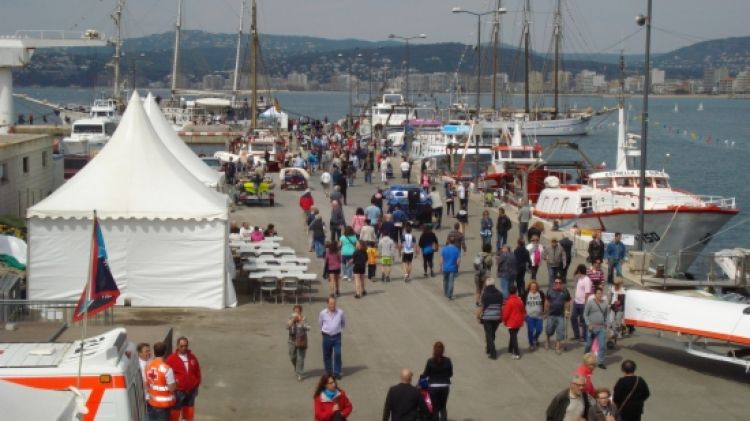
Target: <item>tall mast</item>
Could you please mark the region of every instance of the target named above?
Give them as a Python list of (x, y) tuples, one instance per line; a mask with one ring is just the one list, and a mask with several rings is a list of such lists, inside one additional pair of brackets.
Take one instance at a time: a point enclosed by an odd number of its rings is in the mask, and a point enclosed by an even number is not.
[(115, 49), (113, 59), (114, 72), (113, 93), (113, 99), (117, 102), (118, 106), (123, 103), (121, 96), (120, 85), (120, 60), (122, 43), (121, 34), (121, 21), (122, 11), (125, 0), (118, 0), (117, 7), (115, 13), (111, 16), (116, 26), (116, 38), (114, 41), (114, 45)]
[(251, 11), (252, 15), (251, 20), (251, 27), (250, 29), (252, 36), (251, 65), (252, 73), (252, 85), (251, 89), (252, 91), (251, 114), (252, 112), (251, 121), (251, 127), (254, 131), (257, 125), (257, 76), (258, 54), (259, 44), (257, 28), (257, 9), (256, 0), (252, 0), (252, 7)]
[(245, 8), (246, 4), (245, 0), (242, 1), (241, 9), (240, 22), (239, 26), (237, 43), (235, 65), (233, 83), (233, 103), (236, 97), (239, 88), (240, 58), (244, 19)]
[(499, 40), (499, 22), (500, 16), (501, 0), (497, 0), (495, 11), (495, 19), (493, 25), (493, 61), (492, 84), (492, 105), (493, 111), (497, 111), (496, 97), (497, 85), (497, 75), (499, 67), (499, 56), (498, 52)]
[(561, 0), (557, 0), (557, 5), (554, 18), (554, 44), (555, 53), (554, 66), (554, 98), (553, 119), (556, 119), (558, 114), (559, 78), (560, 47), (561, 37)]
[(182, 0), (178, 0), (178, 9), (176, 25), (175, 38), (175, 44), (174, 49), (172, 69), (171, 92), (174, 94), (177, 88), (178, 62), (179, 64), (180, 39), (181, 33), (182, 17), (181, 19)]
[(529, 49), (530, 47), (530, 29), (529, 24), (530, 4), (530, 0), (526, 0), (524, 11), (524, 75), (524, 107), (526, 115), (530, 114), (529, 93), (529, 83), (530, 61)]

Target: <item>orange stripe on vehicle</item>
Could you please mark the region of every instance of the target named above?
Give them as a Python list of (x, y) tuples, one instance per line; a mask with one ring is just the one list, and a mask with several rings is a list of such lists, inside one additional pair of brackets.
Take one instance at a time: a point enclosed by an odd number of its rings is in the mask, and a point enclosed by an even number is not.
[(624, 324), (656, 329), (698, 336), (736, 343), (740, 343), (750, 345), (750, 338), (728, 334), (723, 334), (715, 332), (677, 326), (667, 324), (629, 319), (625, 319)]
[[(80, 390), (90, 390), (86, 405), (89, 413), (84, 416), (84, 421), (94, 421), (101, 403), (104, 393), (108, 389), (126, 389), (126, 381), (125, 376), (112, 376), (112, 383), (100, 383), (98, 374), (97, 376), (80, 376)], [(30, 387), (52, 390), (64, 390), (71, 386), (77, 386), (78, 380), (76, 376), (63, 376), (61, 377), (11, 377), (1, 378), (3, 380)]]

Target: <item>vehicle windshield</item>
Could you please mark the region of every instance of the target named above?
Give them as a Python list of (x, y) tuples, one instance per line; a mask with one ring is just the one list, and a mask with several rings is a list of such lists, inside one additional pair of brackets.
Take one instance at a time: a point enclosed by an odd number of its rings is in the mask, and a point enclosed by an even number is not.
[(99, 125), (93, 124), (81, 124), (79, 125), (74, 125), (73, 129), (73, 133), (84, 134), (100, 134), (104, 132), (103, 127), (100, 123)]

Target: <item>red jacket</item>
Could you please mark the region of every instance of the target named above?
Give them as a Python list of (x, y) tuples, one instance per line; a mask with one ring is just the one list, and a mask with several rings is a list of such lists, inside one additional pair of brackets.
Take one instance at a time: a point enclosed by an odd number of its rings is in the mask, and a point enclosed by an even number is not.
[(592, 376), (593, 370), (586, 366), (585, 363), (583, 363), (575, 369), (575, 374), (579, 375), (585, 378), (585, 385), (581, 391), (593, 397), (596, 395), (595, 390), (596, 390), (593, 384), (592, 380)]
[(345, 392), (341, 389), (339, 389), (339, 394), (332, 399), (334, 400), (328, 400), (322, 392), (314, 398), (314, 409), (315, 421), (332, 421), (334, 414), (333, 408), (336, 403), (338, 403), (341, 414), (346, 418), (351, 414), (353, 407)]
[(166, 360), (167, 363), (173, 370), (176, 382), (176, 388), (181, 391), (190, 392), (197, 388), (200, 384), (202, 380), (200, 366), (196, 357), (189, 349), (187, 352), (189, 369), (187, 372), (183, 361), (180, 357), (177, 352), (172, 353)]
[(309, 193), (305, 193), (300, 197), (299, 202), (299, 206), (307, 213), (314, 204), (314, 200), (311, 194)]
[(513, 294), (508, 297), (503, 306), (502, 313), (502, 320), (508, 328), (520, 328), (523, 326), (525, 317), (525, 307), (518, 295)]

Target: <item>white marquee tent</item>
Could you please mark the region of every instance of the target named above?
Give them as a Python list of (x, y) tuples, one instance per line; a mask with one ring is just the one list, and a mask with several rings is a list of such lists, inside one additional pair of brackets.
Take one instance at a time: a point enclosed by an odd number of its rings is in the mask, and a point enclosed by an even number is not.
[(180, 139), (175, 131), (167, 121), (150, 92), (145, 101), (144, 107), (149, 120), (154, 130), (167, 148), (183, 166), (208, 187), (216, 189), (218, 187), (223, 176), (220, 172), (214, 170), (209, 167)]
[(128, 299), (135, 306), (223, 308), (236, 305), (236, 296), (227, 268), (228, 207), (226, 196), (208, 188), (190, 173), (167, 149), (154, 131), (138, 96), (135, 92), (115, 133), (106, 145), (92, 161), (51, 195), (28, 210), (29, 264), (28, 294), (30, 299), (55, 300), (76, 300), (80, 295), (87, 275), (93, 211), (97, 211), (107, 249), (110, 269), (122, 293), (118, 302)]

